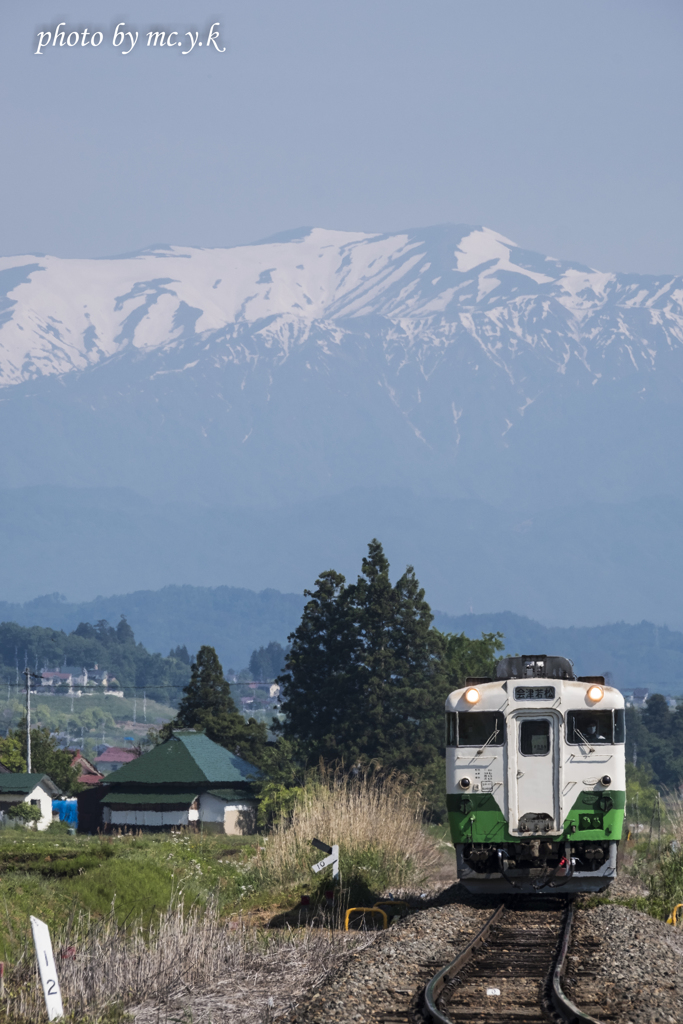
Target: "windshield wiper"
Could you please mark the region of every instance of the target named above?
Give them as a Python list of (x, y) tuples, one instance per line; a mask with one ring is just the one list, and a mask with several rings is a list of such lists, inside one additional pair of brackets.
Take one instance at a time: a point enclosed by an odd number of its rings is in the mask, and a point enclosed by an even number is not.
[(500, 731), (497, 724), (496, 725), (493, 732), (482, 747), (478, 750), (476, 756), (481, 755), (489, 744), (496, 738)]
[(574, 731), (579, 737), (580, 741), (588, 747), (588, 752), (593, 753), (595, 748), (591, 746), (589, 742), (583, 734), (578, 728), (579, 727), (574, 726)]

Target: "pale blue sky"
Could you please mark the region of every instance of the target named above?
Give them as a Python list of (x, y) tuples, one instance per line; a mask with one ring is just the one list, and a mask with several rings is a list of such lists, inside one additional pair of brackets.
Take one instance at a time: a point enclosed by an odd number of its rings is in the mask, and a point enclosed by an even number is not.
[[(158, 242), (211, 246), (245, 243), (302, 224), (378, 232), (445, 222), (484, 223), (527, 247), (608, 270), (683, 273), (683, 4), (671, 0), (294, 0), (4, 0), (0, 17), (0, 118), (2, 125), (0, 254), (39, 251), (68, 256), (108, 256)], [(217, 20), (229, 47), (224, 53), (149, 50), (141, 34), (151, 27), (204, 29)], [(107, 30), (99, 49), (62, 47), (34, 56), (37, 29), (58, 22)], [(139, 30), (142, 38), (129, 57), (110, 46), (111, 28), (121, 20)]]

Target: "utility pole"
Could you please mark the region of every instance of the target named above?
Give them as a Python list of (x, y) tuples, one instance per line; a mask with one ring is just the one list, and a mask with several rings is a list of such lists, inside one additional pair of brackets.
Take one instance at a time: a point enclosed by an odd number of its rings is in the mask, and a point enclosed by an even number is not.
[(31, 759), (31, 716), (30, 693), (30, 684), (31, 674), (27, 664), (24, 671), (26, 679), (26, 711), (27, 763), (27, 772), (30, 774), (32, 770)]
[(26, 657), (25, 669), (23, 673), (26, 679), (26, 729), (27, 773), (32, 773), (31, 744), (31, 714), (30, 689), (31, 679), (39, 679), (43, 677), (40, 674), (31, 672), (28, 666), (28, 661)]

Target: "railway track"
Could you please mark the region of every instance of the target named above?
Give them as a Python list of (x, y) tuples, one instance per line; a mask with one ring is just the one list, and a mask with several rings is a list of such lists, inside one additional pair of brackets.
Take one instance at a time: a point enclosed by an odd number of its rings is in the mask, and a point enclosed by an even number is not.
[(437, 1024), (537, 1024), (546, 1021), (565, 1022), (569, 1024), (608, 1024), (616, 1019), (600, 1005), (600, 994), (591, 984), (592, 976), (581, 976), (582, 1010), (563, 991), (561, 981), (566, 968), (574, 906), (566, 897), (551, 896), (541, 898), (518, 898), (501, 903), (474, 938), (455, 960), (439, 971), (427, 984), (424, 994), (423, 1016)]

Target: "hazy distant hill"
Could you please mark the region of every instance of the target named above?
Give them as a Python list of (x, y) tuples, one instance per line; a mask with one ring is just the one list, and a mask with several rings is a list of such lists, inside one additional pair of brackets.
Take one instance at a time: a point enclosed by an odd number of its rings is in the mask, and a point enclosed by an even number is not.
[(135, 593), (98, 598), (90, 602), (79, 604), (68, 603), (57, 594), (47, 595), (21, 605), (0, 603), (0, 620), (11, 620), (23, 625), (39, 625), (71, 631), (82, 621), (96, 622), (103, 618), (115, 626), (122, 614), (126, 616), (136, 636), (147, 648), (165, 655), (178, 645), (186, 645), (192, 656), (204, 643), (216, 647), (225, 670), (246, 667), (253, 650), (274, 640), (285, 641), (287, 635), (300, 619), (304, 601), (302, 596), (270, 590), (256, 592), (230, 587), (204, 588), (186, 586), (169, 586), (157, 591), (139, 591)]
[[(24, 625), (39, 625), (72, 630), (81, 621), (95, 622), (103, 617), (115, 625), (121, 613), (125, 614), (137, 637), (148, 649), (167, 654), (171, 648), (184, 643), (193, 654), (203, 643), (215, 646), (226, 669), (246, 667), (252, 650), (275, 639), (285, 645), (288, 633), (299, 623), (304, 597), (268, 589), (259, 593), (230, 587), (205, 588), (186, 586), (168, 586), (159, 591), (144, 591), (105, 598), (77, 605), (60, 600), (57, 595), (38, 598), (23, 605), (0, 604), (0, 620), (12, 620)], [(623, 687), (648, 686), (661, 692), (683, 694), (683, 634), (645, 622), (635, 625), (620, 623), (589, 628), (547, 628), (527, 618), (505, 612), (455, 617), (435, 612), (435, 625), (442, 630), (476, 636), (483, 632), (504, 632), (507, 653), (533, 653), (560, 654), (572, 658), (579, 674), (612, 672), (615, 684)]]
[(311, 499), (272, 508), (213, 507), (196, 503), (155, 501), (121, 489), (71, 489), (57, 486), (0, 491), (0, 600), (27, 601), (37, 593), (59, 592), (80, 601), (104, 594), (159, 590), (171, 581), (216, 588), (228, 581), (236, 588), (302, 593), (323, 569), (335, 568), (354, 579), (372, 536), (381, 539), (395, 575), (412, 563), (431, 605), (453, 614), (506, 607), (537, 621), (591, 625), (622, 620), (636, 622), (644, 618), (676, 628), (683, 627), (683, 544), (681, 540), (683, 501), (653, 497), (623, 504), (566, 501), (559, 509), (542, 502), (525, 511), (469, 498), (435, 497), (400, 488), (358, 488), (341, 495)]
[(464, 632), (470, 636), (499, 631), (504, 633), (507, 653), (531, 654), (538, 653), (566, 655), (574, 661), (577, 674), (595, 674), (612, 673), (613, 684), (622, 688), (649, 687), (652, 692), (683, 695), (683, 633), (646, 622), (631, 624), (622, 622), (595, 627), (547, 628), (534, 621), (508, 612), (483, 615), (448, 616), (437, 612), (434, 619), (437, 627), (445, 631)]

